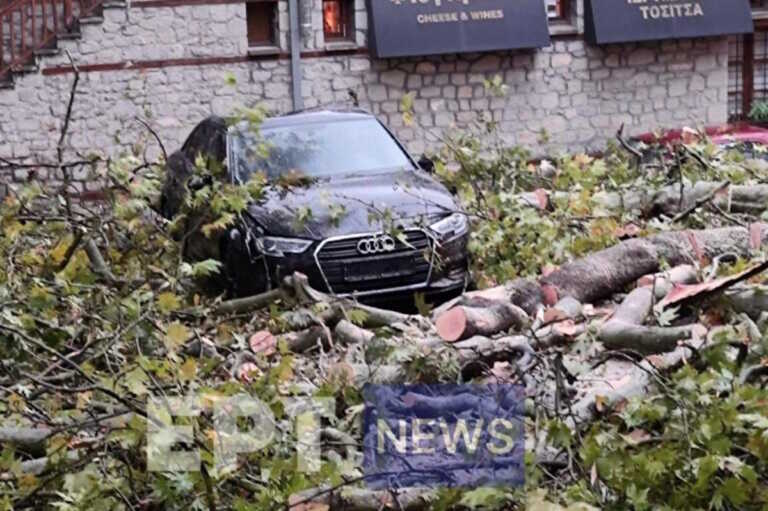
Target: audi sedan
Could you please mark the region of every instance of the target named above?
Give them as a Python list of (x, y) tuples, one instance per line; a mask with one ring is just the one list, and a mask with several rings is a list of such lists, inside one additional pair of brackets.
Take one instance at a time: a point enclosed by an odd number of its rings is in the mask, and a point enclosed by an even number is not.
[[(209, 162), (225, 162), (227, 179), (236, 184), (246, 183), (257, 173), (263, 174), (269, 184), (264, 198), (249, 205), (241, 220), (217, 241), (217, 256), (222, 261), (227, 285), (235, 295), (249, 295), (277, 286), (284, 277), (298, 271), (307, 275), (313, 287), (335, 295), (354, 296), (369, 302), (423, 294), (436, 299), (460, 293), (469, 283), (467, 248), (469, 222), (450, 192), (430, 175), (433, 167), (428, 159), (414, 160), (390, 131), (373, 116), (363, 111), (322, 110), (266, 119), (256, 132), (245, 123), (231, 124), (220, 118), (208, 118), (195, 129), (180, 151), (170, 157), (162, 207), (168, 217), (178, 210), (191, 163), (202, 157)], [(205, 250), (195, 253), (194, 243), (187, 243), (187, 255), (191, 260), (210, 256)]]

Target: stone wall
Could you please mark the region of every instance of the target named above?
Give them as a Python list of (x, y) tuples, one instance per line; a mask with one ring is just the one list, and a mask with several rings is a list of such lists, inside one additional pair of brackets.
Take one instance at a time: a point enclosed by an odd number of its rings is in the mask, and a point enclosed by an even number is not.
[[(555, 37), (551, 46), (540, 50), (386, 60), (377, 60), (352, 47), (365, 45), (364, 0), (356, 0), (356, 40), (341, 48), (323, 42), (318, 0), (310, 24), (303, 18), (304, 50), (312, 53), (302, 60), (304, 106), (349, 104), (349, 91), (354, 91), (361, 103), (387, 123), (416, 155), (434, 146), (437, 134), (446, 129), (467, 127), (481, 114), (498, 121), (507, 141), (532, 147), (535, 153), (596, 150), (624, 123), (631, 134), (663, 127), (723, 123), (727, 116), (727, 40), (723, 38), (591, 47), (578, 35)], [(68, 50), (82, 71), (67, 145), (82, 153), (101, 152), (112, 155), (142, 149), (157, 155), (156, 143), (135, 118), (146, 119), (159, 133), (169, 151), (178, 147), (195, 124), (209, 114), (228, 114), (240, 106), (263, 105), (278, 114), (292, 109), (286, 1), (280, 2), (280, 54), (248, 57), (244, 3), (166, 7), (107, 8), (102, 23), (83, 25), (81, 40), (60, 41), (59, 48)], [(15, 88), (0, 91), (0, 156), (48, 159), (53, 156), (73, 77), (65, 54), (41, 59), (41, 72), (17, 76)], [(404, 126), (400, 106), (404, 94), (412, 94), (415, 125)], [(508, 91), (502, 98), (485, 89), (484, 81), (500, 75)], [(542, 129), (550, 133), (552, 142), (544, 147), (537, 145)], [(16, 180), (24, 180), (28, 173), (19, 171)], [(56, 178), (41, 171), (39, 177)]]

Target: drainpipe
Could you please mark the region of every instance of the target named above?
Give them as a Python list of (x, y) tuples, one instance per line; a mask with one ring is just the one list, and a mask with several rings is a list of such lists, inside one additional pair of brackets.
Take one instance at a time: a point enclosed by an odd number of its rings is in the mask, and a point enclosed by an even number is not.
[(293, 106), (294, 111), (303, 109), (302, 85), (301, 60), (301, 39), (299, 17), (299, 9), (298, 0), (289, 0), (288, 4), (289, 10), (289, 31), (290, 39), (291, 61), (292, 94)]

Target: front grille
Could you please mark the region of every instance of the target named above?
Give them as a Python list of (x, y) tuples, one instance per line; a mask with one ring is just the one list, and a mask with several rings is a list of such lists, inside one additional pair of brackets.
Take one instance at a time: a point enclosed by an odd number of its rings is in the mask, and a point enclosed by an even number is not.
[(408, 244), (396, 241), (395, 251), (371, 255), (363, 255), (358, 252), (357, 245), (360, 240), (373, 236), (365, 235), (348, 238), (332, 239), (324, 244), (316, 255), (318, 265), (333, 293), (339, 294), (372, 292), (408, 286), (414, 286), (427, 283), (430, 274), (432, 255), (431, 242), (423, 231), (409, 231), (405, 233)]

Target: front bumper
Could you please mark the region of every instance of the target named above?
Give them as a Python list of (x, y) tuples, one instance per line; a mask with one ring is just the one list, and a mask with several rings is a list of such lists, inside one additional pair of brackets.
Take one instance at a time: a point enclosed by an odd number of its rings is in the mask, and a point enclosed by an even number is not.
[[(329, 280), (328, 270), (324, 271), (322, 262), (318, 257), (318, 253), (329, 241), (318, 242), (302, 254), (287, 254), (283, 257), (265, 257), (272, 286), (277, 286), (286, 277), (297, 271), (307, 275), (310, 285), (314, 288), (338, 296), (354, 297), (364, 302), (376, 302), (409, 297), (417, 293), (421, 293), (428, 297), (436, 297), (454, 295), (466, 289), (470, 282), (468, 267), (467, 246), (468, 234), (446, 243), (439, 245), (429, 238), (428, 250), (420, 251), (418, 257), (412, 252), (413, 260), (422, 265), (423, 276), (414, 274), (413, 262), (407, 263), (404, 259), (401, 267), (388, 268), (388, 272), (377, 273), (372, 269), (370, 275), (358, 280), (363, 290), (354, 289), (355, 281), (344, 283), (345, 292), (339, 292)], [(373, 266), (380, 265), (388, 257), (395, 258), (384, 254), (363, 259), (348, 259), (336, 261), (336, 266), (367, 265)], [(352, 235), (347, 238), (354, 238), (371, 235)]]

